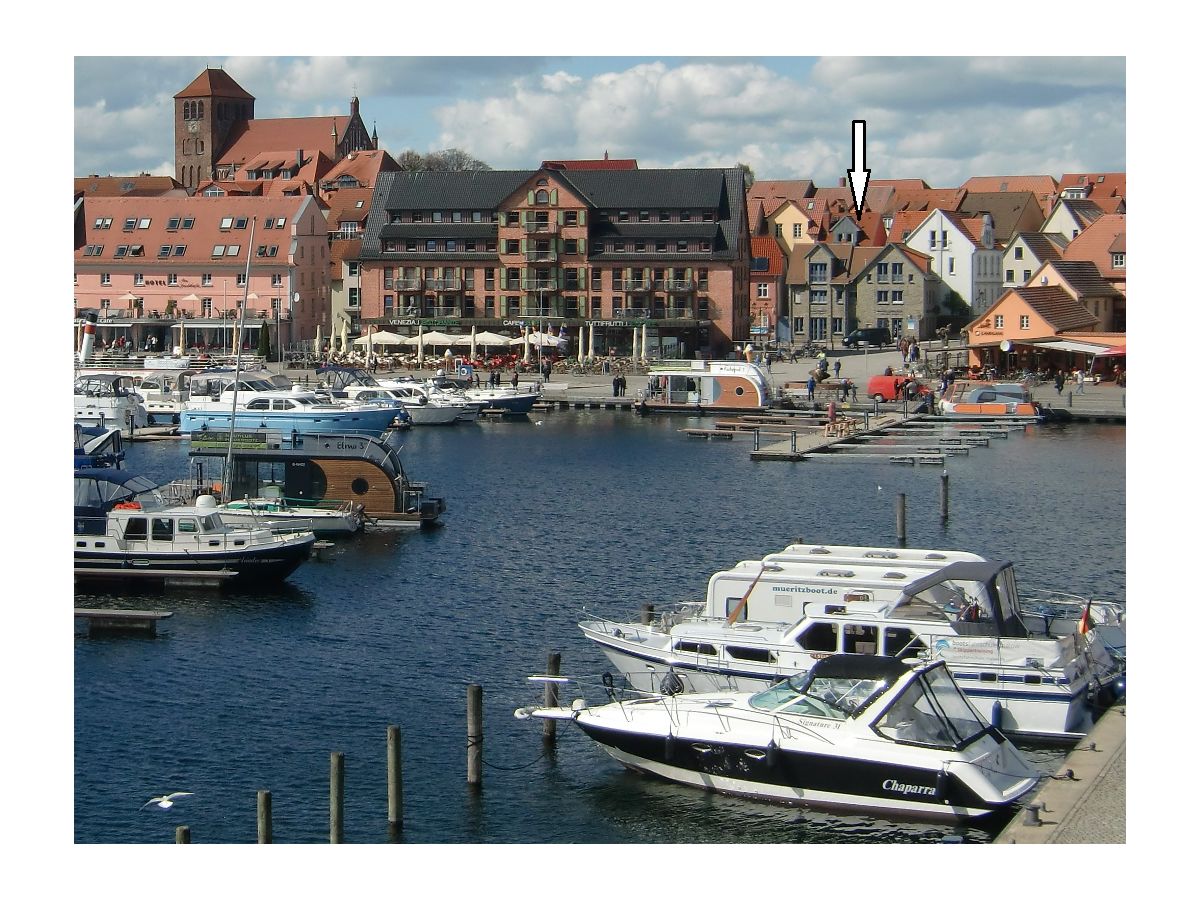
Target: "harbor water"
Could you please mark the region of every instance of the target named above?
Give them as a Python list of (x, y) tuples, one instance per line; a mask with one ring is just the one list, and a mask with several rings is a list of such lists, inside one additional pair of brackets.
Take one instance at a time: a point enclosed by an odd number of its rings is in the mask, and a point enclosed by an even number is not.
[[(308, 561), (281, 587), (254, 593), (203, 589), (76, 591), (75, 605), (171, 610), (155, 638), (76, 634), (74, 646), (75, 840), (80, 843), (168, 843), (183, 823), (196, 843), (254, 843), (256, 791), (271, 790), (276, 843), (327, 842), (330, 752), (345, 753), (345, 841), (355, 843), (387, 841), (386, 728), (398, 724), (403, 735), (404, 841), (414, 843), (902, 842), (989, 841), (1005, 821), (973, 825), (914, 823), (785, 807), (702, 792), (626, 772), (576, 729), (560, 722), (558, 748), (544, 752), (540, 724), (514, 720), (513, 709), (541, 700), (524, 676), (544, 671), (548, 652), (561, 651), (563, 674), (596, 677), (609, 666), (575, 627), (584, 611), (634, 619), (642, 605), (701, 598), (712, 572), (798, 542), (895, 546), (895, 496), (906, 494), (908, 546), (968, 550), (1016, 562), (1018, 586), (1052, 588), (1105, 599), (1125, 599), (1125, 428), (1118, 425), (1046, 425), (1027, 428), (948, 460), (950, 521), (939, 520), (940, 467), (849, 461), (753, 462), (748, 441), (712, 442), (686, 438), (678, 428), (711, 425), (711, 420), (566, 410), (454, 427), (411, 430), (402, 455), (410, 476), (447, 500), (444, 528), (428, 532), (359, 535), (338, 541), (322, 561)], [(165, 481), (187, 475), (187, 441), (163, 441), (130, 446), (126, 468)], [(471, 682), (484, 687), (484, 789), (474, 793), (466, 784), (466, 692)], [(169, 810), (140, 809), (150, 797), (173, 791), (192, 792)], [(1048, 774), (1058, 766), (1062, 750), (1034, 749), (1029, 754)]]

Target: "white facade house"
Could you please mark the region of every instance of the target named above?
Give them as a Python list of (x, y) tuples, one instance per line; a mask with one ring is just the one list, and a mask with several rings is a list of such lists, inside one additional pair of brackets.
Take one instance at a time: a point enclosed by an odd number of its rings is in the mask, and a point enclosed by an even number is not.
[(1068, 241), (1061, 235), (1056, 233), (1036, 233), (1022, 232), (1014, 236), (1003, 252), (1003, 285), (1005, 289), (1029, 285), (1034, 273), (1045, 263), (1060, 259)]
[(991, 216), (985, 213), (980, 219), (965, 219), (956, 213), (935, 209), (915, 228), (904, 242), (906, 246), (930, 257), (930, 271), (940, 279), (944, 286), (942, 299), (954, 293), (969, 305), (973, 315), (978, 315), (991, 306), (1004, 290), (1002, 250), (996, 247)]

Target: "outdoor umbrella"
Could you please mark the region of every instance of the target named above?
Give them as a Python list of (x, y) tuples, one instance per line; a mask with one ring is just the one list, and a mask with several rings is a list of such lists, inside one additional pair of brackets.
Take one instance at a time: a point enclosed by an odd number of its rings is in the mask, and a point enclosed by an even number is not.
[(348, 322), (344, 317), (341, 321), (341, 349), (343, 353), (347, 352), (349, 349), (348, 336)]
[(373, 331), (369, 335), (364, 335), (351, 341), (354, 345), (365, 346), (369, 343), (374, 346), (379, 346), (404, 344), (408, 340), (397, 334), (385, 331)]

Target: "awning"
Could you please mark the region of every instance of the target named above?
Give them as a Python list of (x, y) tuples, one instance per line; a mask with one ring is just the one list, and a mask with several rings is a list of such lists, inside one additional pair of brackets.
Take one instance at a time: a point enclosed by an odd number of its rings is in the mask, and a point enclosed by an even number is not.
[(1036, 349), (1049, 349), (1092, 354), (1099, 354), (1109, 349), (1107, 344), (1095, 344), (1069, 340), (1059, 340), (1057, 341), (1040, 342), (1030, 345)]
[(1111, 347), (1096, 355), (1099, 357), (1107, 357), (1126, 356), (1126, 349), (1125, 345), (1115, 346)]

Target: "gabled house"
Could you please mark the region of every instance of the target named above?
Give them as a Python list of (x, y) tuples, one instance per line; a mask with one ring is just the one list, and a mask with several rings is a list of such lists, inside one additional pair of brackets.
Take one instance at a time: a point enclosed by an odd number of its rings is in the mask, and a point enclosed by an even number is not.
[(858, 247), (861, 262), (855, 266), (853, 327), (872, 325), (889, 328), (894, 335), (923, 340), (933, 338), (937, 327), (938, 281), (930, 270), (930, 257), (897, 242), (890, 242), (881, 247)]
[(859, 248), (853, 243), (832, 243), (823, 241), (814, 245), (802, 258), (788, 285), (793, 341), (798, 342), (811, 341), (830, 345), (850, 330), (847, 325), (853, 321), (854, 309), (853, 291), (855, 255)]
[(1001, 244), (1007, 245), (1013, 235), (1019, 232), (1039, 231), (1045, 220), (1045, 215), (1035, 195), (1028, 191), (1010, 192), (970, 192), (965, 195), (957, 211), (967, 218), (977, 218), (987, 212), (992, 218), (995, 240)]
[(968, 179), (961, 187), (969, 193), (1016, 192), (1033, 192), (1044, 214), (1048, 216), (1058, 198), (1058, 184), (1054, 178), (1048, 175), (1037, 175), (1033, 176), (976, 176)]
[(785, 327), (781, 336), (779, 327), (787, 312), (783, 309), (785, 257), (774, 237), (757, 235), (750, 238), (751, 247), (749, 308), (751, 340), (760, 344), (774, 339), (790, 340), (790, 327)]
[(1094, 221), (1074, 240), (1069, 243), (1063, 253), (1062, 258), (1069, 261), (1088, 261), (1094, 264), (1104, 278), (1121, 293), (1125, 295), (1127, 266), (1126, 249), (1126, 217), (1122, 215), (1104, 215)]
[(1059, 198), (1077, 200), (1086, 199), (1096, 201), (1103, 199), (1119, 198), (1124, 199), (1126, 195), (1126, 174), (1122, 172), (1111, 173), (1070, 173), (1062, 175), (1059, 181)]
[(1063, 235), (1068, 241), (1072, 241), (1092, 223), (1105, 214), (1100, 205), (1090, 200), (1077, 200), (1065, 199), (1057, 202), (1040, 230), (1047, 233), (1057, 233)]
[(1115, 288), (1102, 274), (1091, 260), (1070, 260), (1066, 258), (1045, 263), (1033, 276), (1031, 283), (1037, 286), (1060, 286), (1086, 308), (1097, 320), (1099, 330), (1109, 332), (1123, 332), (1125, 328), (1125, 295)]
[(904, 241), (907, 246), (931, 258), (931, 271), (942, 281), (939, 302), (948, 313), (953, 313), (956, 305), (961, 302), (974, 314), (989, 307), (1002, 291), (1002, 250), (996, 245), (990, 215), (985, 213), (978, 219), (966, 219), (960, 213), (934, 209)]
[(1004, 275), (1003, 286), (1007, 288), (1028, 285), (1034, 274), (1044, 262), (1061, 259), (1068, 242), (1061, 234), (1033, 231), (1019, 233), (1013, 236), (1004, 249), (1003, 262)]

